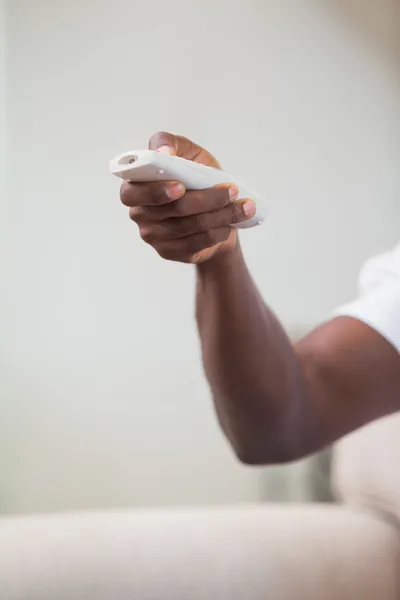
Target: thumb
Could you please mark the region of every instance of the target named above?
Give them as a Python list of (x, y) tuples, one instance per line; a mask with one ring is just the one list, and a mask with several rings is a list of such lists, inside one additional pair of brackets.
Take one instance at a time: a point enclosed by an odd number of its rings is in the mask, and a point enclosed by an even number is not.
[(149, 149), (171, 155), (176, 155), (180, 156), (179, 151), (180, 150), (178, 137), (170, 133), (166, 132), (157, 132), (150, 138), (149, 145)]
[(167, 154), (181, 157), (192, 161), (219, 168), (219, 165), (215, 158), (207, 151), (187, 138), (169, 133), (165, 132), (158, 132), (151, 137), (149, 143), (149, 149), (158, 151)]

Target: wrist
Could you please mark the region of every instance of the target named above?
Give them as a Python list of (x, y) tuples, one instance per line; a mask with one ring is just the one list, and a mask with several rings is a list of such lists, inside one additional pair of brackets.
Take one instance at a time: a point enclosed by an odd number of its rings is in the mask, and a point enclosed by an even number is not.
[(223, 274), (232, 270), (236, 270), (239, 266), (244, 264), (244, 258), (239, 243), (237, 242), (234, 248), (217, 252), (207, 260), (195, 266), (200, 277), (214, 276), (218, 277)]

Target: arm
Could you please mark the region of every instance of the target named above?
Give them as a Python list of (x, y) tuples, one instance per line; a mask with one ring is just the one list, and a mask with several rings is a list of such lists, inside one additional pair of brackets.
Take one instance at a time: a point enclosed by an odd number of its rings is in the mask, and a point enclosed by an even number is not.
[[(236, 201), (237, 191), (234, 186), (222, 186), (202, 191), (188, 191), (175, 181), (145, 184), (123, 183), (121, 190), (121, 200), (130, 210), (130, 218), (137, 223), (142, 238), (165, 259), (197, 264), (197, 318), (202, 345), (204, 363), (219, 420), (240, 459), (248, 463), (272, 463), (298, 459), (322, 447), (371, 420), (400, 409), (400, 357), (394, 346), (400, 347), (400, 283), (396, 292), (395, 301), (386, 312), (379, 297), (377, 303), (379, 311), (383, 307), (384, 318), (395, 315), (397, 344), (391, 344), (376, 331), (357, 319), (345, 317), (336, 318), (320, 327), (293, 348), (280, 324), (264, 303), (249, 273), (240, 250), (233, 223), (253, 217), (255, 209), (250, 201)], [(208, 152), (185, 138), (162, 133), (151, 138), (150, 147), (218, 168), (218, 163)]]
[(357, 427), (400, 408), (400, 358), (396, 350), (378, 333), (360, 321), (344, 317), (337, 318), (321, 326), (293, 348), (283, 329), (273, 314), (265, 305), (249, 273), (239, 248), (230, 253), (217, 256), (197, 267), (197, 318), (202, 344), (204, 364), (220, 422), (240, 459), (249, 464), (282, 462), (298, 459), (334, 441)]

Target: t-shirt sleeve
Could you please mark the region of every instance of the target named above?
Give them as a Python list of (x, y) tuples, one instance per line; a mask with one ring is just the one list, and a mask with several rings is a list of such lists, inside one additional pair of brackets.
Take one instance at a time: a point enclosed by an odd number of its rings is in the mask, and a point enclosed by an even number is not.
[(374, 258), (367, 262), (361, 272), (359, 280), (359, 297), (351, 303), (341, 307), (334, 312), (334, 316), (348, 316), (362, 321), (378, 332), (400, 352), (400, 244), (391, 252)]

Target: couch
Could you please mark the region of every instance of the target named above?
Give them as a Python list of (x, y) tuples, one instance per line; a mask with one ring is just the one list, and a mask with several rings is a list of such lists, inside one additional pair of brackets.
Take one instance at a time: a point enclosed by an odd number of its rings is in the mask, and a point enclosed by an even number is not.
[(338, 502), (334, 504), (271, 504), (222, 508), (128, 511), (6, 518), (0, 521), (0, 600), (342, 600), (400, 600), (400, 415), (395, 415), (368, 426), (342, 440), (335, 448), (333, 454), (332, 483)]

